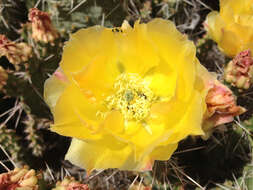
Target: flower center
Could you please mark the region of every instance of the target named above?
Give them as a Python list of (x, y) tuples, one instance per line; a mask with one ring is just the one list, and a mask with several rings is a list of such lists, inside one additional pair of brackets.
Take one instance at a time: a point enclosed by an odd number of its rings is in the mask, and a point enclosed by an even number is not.
[(144, 80), (137, 74), (121, 74), (116, 80), (115, 84), (114, 85), (114, 89), (115, 93), (112, 95), (107, 97), (106, 99), (106, 103), (107, 107), (111, 110), (116, 109), (114, 110), (119, 110), (123, 115), (125, 120), (127, 120), (144, 121), (147, 116), (149, 115), (151, 104), (155, 101), (156, 97), (149, 87), (148, 88), (148, 83)]

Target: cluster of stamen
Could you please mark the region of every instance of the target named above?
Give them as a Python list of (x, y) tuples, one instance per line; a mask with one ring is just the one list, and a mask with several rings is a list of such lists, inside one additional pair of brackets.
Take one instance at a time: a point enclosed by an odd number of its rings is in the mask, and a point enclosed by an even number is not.
[(148, 86), (148, 83), (139, 76), (136, 74), (121, 74), (116, 80), (115, 84), (114, 85), (114, 90), (116, 92), (112, 95), (106, 98), (106, 103), (107, 107), (111, 110), (119, 110), (122, 114), (123, 115), (125, 120), (129, 121), (134, 120), (134, 121), (143, 122), (145, 119), (149, 114), (151, 105), (155, 100), (156, 98), (154, 94)]

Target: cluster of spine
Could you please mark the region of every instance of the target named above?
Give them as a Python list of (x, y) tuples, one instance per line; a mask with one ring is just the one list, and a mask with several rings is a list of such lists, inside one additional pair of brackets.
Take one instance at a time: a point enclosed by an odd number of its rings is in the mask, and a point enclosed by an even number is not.
[(39, 133), (39, 131), (36, 125), (37, 124), (34, 119), (32, 115), (30, 114), (28, 114), (26, 118), (23, 122), (25, 125), (24, 133), (25, 132), (27, 134), (26, 139), (28, 142), (29, 143), (28, 146), (31, 150), (33, 154), (33, 155), (38, 156), (42, 156), (43, 152), (44, 149), (45, 151), (45, 148), (43, 140)]
[[(5, 151), (7, 151), (7, 153), (14, 162), (19, 162), (21, 157), (22, 157), (22, 148), (20, 144), (20, 138), (16, 135), (15, 130), (11, 129), (7, 129), (4, 125), (0, 127), (0, 144)], [(8, 161), (8, 158), (7, 159)]]

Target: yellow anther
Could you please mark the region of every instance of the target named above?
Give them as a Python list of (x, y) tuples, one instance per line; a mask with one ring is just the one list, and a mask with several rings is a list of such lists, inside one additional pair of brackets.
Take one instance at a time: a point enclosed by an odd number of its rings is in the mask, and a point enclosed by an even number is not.
[(106, 103), (107, 107), (111, 110), (116, 109), (114, 110), (119, 110), (123, 115), (126, 120), (131, 121), (129, 120), (141, 121), (145, 120), (145, 119), (149, 114), (151, 105), (156, 99), (155, 95), (154, 94), (148, 86), (148, 83), (139, 76), (140, 75), (134, 74), (121, 74), (116, 80), (115, 84), (114, 85), (114, 94), (106, 98)]

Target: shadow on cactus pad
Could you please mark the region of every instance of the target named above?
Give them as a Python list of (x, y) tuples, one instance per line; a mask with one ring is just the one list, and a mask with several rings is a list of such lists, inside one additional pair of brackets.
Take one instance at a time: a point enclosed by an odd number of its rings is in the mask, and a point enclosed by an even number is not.
[[(154, 173), (157, 179), (162, 183), (164, 183), (164, 174), (169, 182), (181, 184), (187, 190), (195, 189), (196, 185), (189, 179), (191, 178), (201, 186), (209, 188), (214, 187), (216, 183), (222, 183), (226, 180), (234, 180), (234, 177), (239, 178), (242, 174), (244, 166), (251, 160), (250, 151), (250, 145), (248, 139), (235, 131), (230, 130), (222, 134), (218, 133), (214, 134), (209, 140), (205, 141), (200, 138), (194, 138), (190, 137), (181, 142), (177, 151), (169, 161), (165, 162), (156, 162)], [(167, 171), (166, 175), (160, 171)]]

